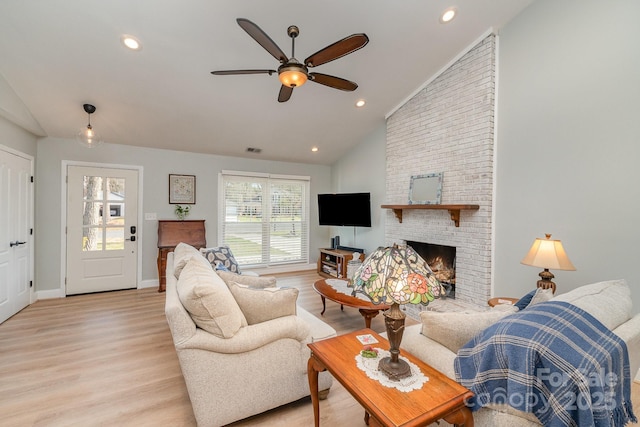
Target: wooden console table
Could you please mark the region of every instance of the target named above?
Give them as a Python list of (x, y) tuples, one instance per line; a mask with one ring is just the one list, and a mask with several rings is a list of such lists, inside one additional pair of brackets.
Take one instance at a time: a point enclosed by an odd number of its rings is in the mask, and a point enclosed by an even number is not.
[(392, 209), (399, 222), (402, 223), (403, 210), (415, 209), (442, 210), (448, 210), (452, 220), (457, 228), (459, 227), (460, 219), (460, 210), (478, 210), (480, 205), (470, 204), (432, 204), (418, 205), (414, 204), (412, 205), (381, 205), (382, 208), (388, 209)]
[(206, 236), (204, 220), (158, 220), (158, 256), (157, 261), (159, 284), (158, 292), (164, 292), (166, 287), (166, 262), (167, 254), (173, 251), (180, 242), (186, 243), (199, 249), (206, 246)]

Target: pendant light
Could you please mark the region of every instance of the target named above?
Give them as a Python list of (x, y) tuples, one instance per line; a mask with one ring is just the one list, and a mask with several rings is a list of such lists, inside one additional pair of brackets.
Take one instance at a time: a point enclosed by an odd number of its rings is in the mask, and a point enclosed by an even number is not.
[(102, 144), (103, 142), (99, 134), (93, 130), (90, 121), (90, 115), (96, 111), (96, 107), (90, 104), (83, 104), (84, 111), (88, 114), (88, 125), (80, 130), (76, 135), (76, 140), (82, 145), (88, 148), (91, 148)]

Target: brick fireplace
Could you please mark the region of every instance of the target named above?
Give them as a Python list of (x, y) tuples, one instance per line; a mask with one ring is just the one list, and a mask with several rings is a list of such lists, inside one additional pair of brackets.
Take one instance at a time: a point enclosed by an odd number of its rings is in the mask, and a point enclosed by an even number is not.
[[(476, 211), (462, 211), (458, 228), (445, 210), (404, 210), (401, 224), (390, 209), (385, 217), (385, 240), (387, 245), (409, 241), (424, 242), (456, 248), (455, 263), (455, 299), (484, 307), (491, 294), (492, 218), (493, 191), (494, 143), (495, 55), (496, 45), (495, 35), (490, 35), (473, 47), (387, 118), (386, 204), (407, 204), (411, 176), (443, 171), (442, 204), (477, 204), (481, 208)], [(408, 314), (414, 317), (424, 307), (409, 307)]]

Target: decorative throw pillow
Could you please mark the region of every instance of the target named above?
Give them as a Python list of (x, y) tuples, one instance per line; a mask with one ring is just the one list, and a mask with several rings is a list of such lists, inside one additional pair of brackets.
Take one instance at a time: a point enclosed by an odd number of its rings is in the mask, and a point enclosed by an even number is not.
[(230, 270), (226, 267), (225, 267), (223, 263), (219, 261), (218, 261), (215, 267), (215, 270), (218, 271), (223, 271), (227, 272)]
[(261, 288), (276, 287), (276, 277), (272, 276), (250, 276), (233, 273), (226, 271), (219, 270), (215, 272), (224, 280), (226, 284), (230, 287), (232, 282), (254, 288)]
[(525, 295), (514, 304), (515, 307), (518, 307), (519, 310), (522, 310), (526, 308), (530, 303), (537, 290), (538, 289), (535, 289)]
[(480, 312), (443, 312), (425, 311), (420, 313), (422, 324), (422, 334), (448, 348), (455, 353), (476, 335), (500, 319), (516, 311), (515, 307), (511, 307), (512, 310), (492, 310)]
[(209, 264), (194, 257), (188, 261), (181, 274), (177, 284), (177, 290), (179, 298), (185, 308), (190, 314), (196, 325), (212, 334), (222, 338), (231, 338), (243, 326), (247, 324), (243, 314), (235, 299), (226, 284), (213, 270)]
[(527, 305), (530, 306), (541, 302), (545, 302), (548, 301), (553, 298), (553, 290), (551, 289), (547, 289), (537, 288), (535, 293), (532, 298), (530, 303)]
[(588, 312), (608, 328), (613, 330), (632, 317), (632, 303), (630, 287), (624, 279), (599, 282), (582, 286), (560, 295), (553, 298), (554, 301), (564, 301), (572, 304)]
[(231, 250), (228, 246), (225, 245), (223, 246), (207, 248), (201, 248), (200, 251), (203, 255), (211, 264), (214, 267), (221, 264), (231, 272), (240, 274), (240, 269), (238, 264)]
[(296, 303), (299, 291), (295, 288), (270, 288), (258, 289), (232, 282), (230, 285), (230, 289), (245, 317), (249, 325), (260, 323), (280, 317), (296, 314)]
[(202, 256), (198, 250), (192, 246), (182, 242), (175, 247), (174, 251), (174, 276), (178, 279), (184, 267), (191, 258), (197, 255), (200, 259)]

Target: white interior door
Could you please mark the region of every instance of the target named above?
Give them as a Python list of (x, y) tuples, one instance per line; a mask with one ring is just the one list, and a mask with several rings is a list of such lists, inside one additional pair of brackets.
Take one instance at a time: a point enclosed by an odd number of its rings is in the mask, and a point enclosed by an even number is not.
[(33, 193), (31, 179), (32, 160), (1, 150), (0, 151), (0, 323), (27, 306), (30, 300), (32, 234), (31, 233)]
[(68, 166), (67, 174), (67, 252), (66, 291), (67, 295), (133, 288), (137, 288), (137, 260), (138, 170), (79, 166)]

